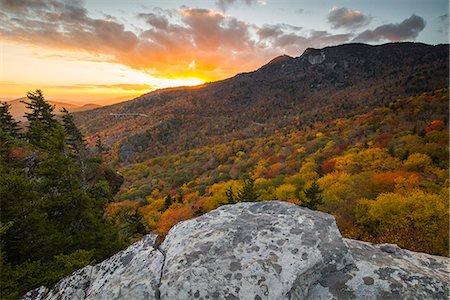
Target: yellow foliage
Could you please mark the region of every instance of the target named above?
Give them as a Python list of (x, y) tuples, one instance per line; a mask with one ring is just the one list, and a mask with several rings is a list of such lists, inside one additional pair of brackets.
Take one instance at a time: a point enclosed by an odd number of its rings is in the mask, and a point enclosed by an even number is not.
[(420, 187), (419, 186), (419, 184), (421, 179), (419, 175), (415, 173), (409, 173), (409, 176), (402, 177), (398, 177), (394, 179), (395, 185), (395, 190), (398, 192), (406, 192), (412, 189)]
[(314, 160), (310, 159), (305, 159), (305, 163), (303, 163), (301, 168), (300, 169), (299, 173), (303, 181), (306, 182), (315, 180), (319, 178), (319, 174), (316, 171), (317, 166)]
[(298, 198), (296, 194), (297, 189), (294, 185), (287, 183), (288, 184), (283, 184), (276, 188), (275, 192), (275, 196), (277, 200), (287, 201), (288, 200), (296, 199)]
[(386, 149), (376, 148), (370, 148), (362, 150), (358, 153), (352, 153), (341, 156), (336, 158), (335, 169), (340, 171), (349, 173), (353, 174), (366, 171), (392, 171), (400, 166), (400, 161), (396, 158), (390, 156)]
[(403, 163), (404, 168), (411, 171), (421, 171), (425, 169), (427, 167), (431, 166), (432, 162), (431, 158), (426, 154), (418, 153), (414, 153), (410, 155), (409, 155), (408, 159)]
[(355, 191), (353, 191), (350, 180), (350, 174), (338, 172), (332, 172), (318, 179), (317, 181), (320, 186), (323, 190), (321, 194), (323, 198), (324, 202), (323, 207), (326, 212), (334, 212), (343, 207), (347, 199), (353, 199)]
[(371, 200), (362, 200), (358, 201), (358, 223), (365, 225), (371, 224), (370, 230), (367, 237), (370, 241), (380, 243), (386, 242), (395, 243), (401, 247), (424, 252), (448, 256), (448, 232), (449, 228), (448, 223), (448, 216), (449, 212), (448, 203), (448, 199), (442, 195), (427, 193), (420, 190), (416, 189), (404, 194), (394, 193), (387, 193), (379, 195), (375, 201)]
[(160, 192), (159, 189), (154, 189), (151, 193), (152, 198), (157, 198)]

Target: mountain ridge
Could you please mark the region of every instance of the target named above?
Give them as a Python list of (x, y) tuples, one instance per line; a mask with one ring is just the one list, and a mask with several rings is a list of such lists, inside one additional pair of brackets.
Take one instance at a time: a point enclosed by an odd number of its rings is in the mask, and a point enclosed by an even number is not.
[[(88, 140), (93, 143), (98, 134), (115, 153), (111, 154), (117, 162), (137, 161), (163, 154), (173, 153), (215, 143), (256, 136), (264, 136), (286, 127), (296, 127), (309, 126), (314, 123), (367, 112), (376, 107), (382, 106), (398, 98), (444, 87), (448, 85), (448, 46), (411, 43), (395, 43), (374, 46), (362, 44), (347, 44), (319, 49), (310, 49), (297, 58), (281, 59), (252, 72), (242, 73), (228, 79), (188, 88), (176, 88), (154, 91), (129, 101), (98, 109), (94, 111), (76, 114), (76, 121), (89, 136)], [(118, 119), (111, 122), (110, 113), (142, 113), (150, 116), (145, 119)]]
[[(69, 112), (73, 113), (82, 111), (89, 110), (101, 107), (100, 105), (89, 103), (81, 105), (74, 104), (63, 102), (58, 101), (46, 100), (50, 105), (54, 105), (55, 109), (54, 112), (59, 115), (62, 108), (66, 108)], [(11, 105), (10, 110), (12, 116), (17, 120), (22, 121), (26, 121), (25, 114), (28, 110), (25, 103), (21, 102), (23, 101), (27, 102), (30, 100), (26, 97), (21, 97), (23, 98), (14, 99), (6, 102)]]

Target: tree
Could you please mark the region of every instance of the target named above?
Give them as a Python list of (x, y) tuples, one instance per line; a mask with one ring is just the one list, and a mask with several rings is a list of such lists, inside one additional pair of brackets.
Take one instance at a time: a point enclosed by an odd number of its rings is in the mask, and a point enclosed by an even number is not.
[(294, 185), (287, 183), (285, 184), (283, 184), (276, 188), (275, 193), (276, 199), (279, 200), (285, 201), (292, 200), (297, 198), (296, 195), (297, 189)]
[(57, 120), (55, 118), (55, 114), (53, 113), (54, 107), (45, 101), (44, 97), (41, 90), (35, 90), (37, 91), (27, 93), (27, 97), (31, 102), (22, 101), (31, 112), (25, 113), (25, 115), (29, 123), (27, 133), (26, 135), (30, 143), (38, 146), (42, 146), (46, 141), (47, 136), (52, 134), (54, 129), (58, 124)]
[(76, 164), (79, 170), (79, 177), (81, 180), (82, 186), (85, 187), (87, 182), (87, 163), (88, 153), (86, 147), (86, 143), (82, 134), (74, 122), (73, 116), (64, 108), (60, 111), (63, 113), (62, 119), (62, 123), (66, 136), (66, 143), (71, 150), (73, 156), (74, 156)]
[(252, 202), (257, 201), (260, 196), (260, 195), (256, 190), (254, 186), (254, 180), (252, 179), (246, 179), (241, 190), (238, 190), (237, 195), (237, 202), (246, 201)]
[(19, 121), (15, 121), (10, 112), (10, 104), (6, 102), (0, 102), (0, 127), (3, 131), (5, 133), (15, 138), (19, 137), (19, 133), (20, 129), (18, 125), (20, 123)]
[(303, 190), (304, 193), (306, 198), (305, 200), (302, 200), (301, 206), (305, 207), (316, 210), (318, 205), (323, 204), (323, 199), (321, 195), (323, 191), (320, 187), (317, 181), (313, 181), (310, 187)]
[(172, 198), (170, 195), (167, 195), (165, 199), (164, 206), (164, 211), (166, 211), (172, 204), (173, 203)]
[[(105, 204), (112, 201), (112, 193), (99, 193), (99, 195), (84, 191), (76, 175), (77, 169), (76, 156), (70, 155), (70, 149), (83, 150), (83, 137), (67, 114), (63, 118), (64, 126), (54, 117), (53, 108), (45, 100), (40, 90), (26, 94), (31, 101), (26, 105), (32, 111), (26, 114), (29, 122), (26, 141), (17, 142), (0, 127), (2, 161), (0, 165), (0, 201), (1, 213), (0, 234), (2, 238), (0, 242), (0, 266), (2, 270), (0, 278), (0, 299), (15, 299), (28, 290), (37, 286), (51, 284), (78, 268), (95, 260), (102, 260), (118, 250), (124, 244), (118, 238), (117, 229), (106, 222), (102, 211)], [(91, 185), (109, 185), (104, 189), (117, 191), (118, 187), (111, 187), (108, 180), (110, 176), (98, 164), (95, 169), (89, 170), (94, 174)], [(22, 151), (24, 156), (16, 161), (8, 160), (8, 156), (3, 157), (3, 137), (7, 137), (13, 143), (8, 154)], [(3, 105), (3, 115), (7, 115), (8, 106)], [(4, 224), (9, 224), (6, 230)]]
[(60, 111), (63, 113), (62, 118), (62, 122), (66, 135), (66, 142), (69, 147), (72, 148), (75, 153), (79, 153), (86, 150), (86, 144), (83, 135), (77, 127), (74, 122), (73, 116), (64, 108)]
[(356, 222), (365, 232), (365, 240), (377, 243), (394, 243), (400, 246), (411, 250), (446, 256), (449, 254), (448, 194), (435, 194), (416, 189), (405, 192), (397, 193), (385, 193), (381, 194), (374, 200), (362, 199), (358, 201), (356, 208)]
[(97, 135), (96, 147), (97, 151), (101, 154), (103, 154), (105, 150), (105, 147), (99, 135)]
[(237, 198), (233, 190), (233, 187), (231, 186), (226, 189), (225, 194), (227, 198), (227, 202), (230, 204), (234, 204), (237, 203)]

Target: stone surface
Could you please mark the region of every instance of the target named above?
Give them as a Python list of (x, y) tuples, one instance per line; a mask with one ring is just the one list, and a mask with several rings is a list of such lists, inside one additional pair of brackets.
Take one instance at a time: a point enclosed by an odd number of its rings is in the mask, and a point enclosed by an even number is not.
[(449, 275), (449, 258), (404, 250), (395, 245), (387, 244), (377, 245), (356, 240), (344, 239), (353, 257), (355, 265), (338, 272), (327, 274), (321, 278), (316, 286), (311, 289), (307, 298), (314, 299), (448, 299), (449, 295), (448, 285)]
[(161, 247), (166, 254), (166, 259), (160, 288), (162, 297), (168, 299), (262, 299), (304, 298), (310, 286), (318, 280), (322, 272), (341, 269), (351, 262), (351, 256), (339, 233), (332, 216), (307, 209), (301, 209), (297, 206), (286, 202), (271, 201), (262, 203), (242, 203), (221, 207), (210, 213), (195, 219), (184, 222), (172, 229)]
[(155, 235), (150, 235), (96, 266), (88, 266), (63, 279), (50, 290), (44, 287), (28, 292), (24, 299), (230, 299), (381, 299), (448, 299), (449, 259), (401, 249), (395, 245), (385, 244), (379, 245), (342, 238), (332, 216), (280, 201), (268, 201), (255, 203), (242, 203), (224, 206), (200, 217), (176, 225), (169, 233), (159, 250), (155, 248)]
[(144, 239), (134, 244), (101, 263), (94, 266), (88, 266), (75, 272), (71, 275), (63, 279), (54, 286), (50, 291), (43, 287), (30, 292), (25, 295), (24, 299), (106, 299), (159, 299), (158, 290), (161, 269), (164, 261), (164, 257), (158, 250), (154, 248), (156, 235), (147, 235)]

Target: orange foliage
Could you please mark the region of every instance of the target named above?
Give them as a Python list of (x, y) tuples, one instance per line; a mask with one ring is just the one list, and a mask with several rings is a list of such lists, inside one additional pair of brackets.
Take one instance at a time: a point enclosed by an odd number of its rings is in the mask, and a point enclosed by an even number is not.
[(187, 220), (193, 217), (193, 212), (191, 207), (183, 206), (177, 203), (178, 204), (173, 204), (170, 208), (163, 213), (158, 223), (158, 234), (165, 235), (167, 234), (171, 227), (178, 223), (182, 221)]
[(379, 193), (383, 192), (394, 191), (395, 188), (398, 187), (399, 182), (404, 182), (406, 181), (411, 182), (418, 183), (420, 179), (420, 175), (417, 173), (400, 170), (400, 171), (389, 172), (379, 173), (374, 174), (372, 178), (372, 183), (373, 189)]
[(434, 120), (426, 127), (425, 131), (427, 132), (434, 131), (440, 131), (444, 129), (445, 127), (445, 125), (443, 121), (441, 120)]
[(20, 147), (14, 147), (9, 151), (8, 156), (11, 159), (23, 159), (27, 157), (31, 156), (32, 150), (28, 148)]

